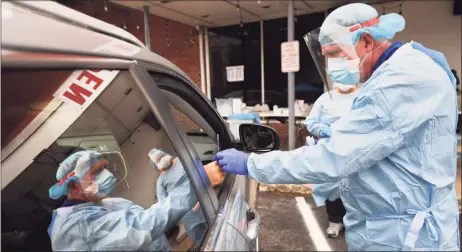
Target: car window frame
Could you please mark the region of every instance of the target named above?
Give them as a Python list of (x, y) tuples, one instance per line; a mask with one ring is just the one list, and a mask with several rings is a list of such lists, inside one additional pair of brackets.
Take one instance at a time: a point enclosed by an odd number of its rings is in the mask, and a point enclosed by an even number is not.
[(213, 226), (218, 210), (218, 199), (205, 173), (199, 172), (199, 167), (202, 167), (202, 163), (192, 143), (183, 129), (175, 117), (169, 106), (164, 105), (169, 103), (162, 94), (161, 89), (150, 75), (145, 67), (136, 63), (129, 68), (129, 71), (145, 98), (150, 108), (155, 114), (159, 122), (164, 129), (172, 144), (177, 153), (178, 157), (181, 161), (195, 191), (202, 208), (209, 227)]
[[(169, 74), (163, 74), (166, 76), (172, 81), (176, 81), (182, 84), (183, 87), (187, 88), (189, 92), (187, 93), (181, 88), (177, 88), (178, 85), (170, 82), (156, 82), (161, 90), (173, 93), (178, 96), (189, 104), (206, 120), (218, 136), (219, 136), (218, 143), (219, 150), (229, 149), (235, 147), (234, 138), (226, 123), (216, 110), (213, 105), (197, 87), (193, 82), (188, 84), (188, 80), (176, 77)], [(229, 193), (229, 189), (234, 183), (235, 174), (226, 173), (224, 182), (216, 194), (220, 203), (224, 202), (226, 198), (222, 194), (226, 195)], [(150, 74), (161, 74), (155, 66), (143, 64), (148, 70)]]

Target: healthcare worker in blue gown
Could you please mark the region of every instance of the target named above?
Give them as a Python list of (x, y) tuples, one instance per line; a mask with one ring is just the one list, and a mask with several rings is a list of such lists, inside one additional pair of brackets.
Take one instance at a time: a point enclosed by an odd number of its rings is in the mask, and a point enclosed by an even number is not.
[(389, 41), (398, 32), (404, 30), (405, 22), (404, 17), (393, 13), (380, 16), (372, 6), (356, 3), (340, 7), (328, 15), (320, 28), (307, 34), (305, 38), (311, 54), (319, 70), (325, 71), (333, 81), (346, 84), (364, 83), (353, 102), (351, 111), (330, 126), (330, 137), (320, 140), (316, 145), (303, 147), (287, 152), (275, 151), (259, 155), (253, 154), (249, 156), (233, 149), (223, 151), (214, 156), (225, 172), (244, 174), (263, 183), (314, 184), (330, 182), (339, 182), (340, 195), (346, 209), (344, 222), (349, 250), (445, 250), (460, 251), (458, 208), (455, 189), (456, 171), (456, 129), (457, 113), (455, 80), (442, 53), (429, 49), (416, 42), (403, 43)]
[[(330, 137), (330, 125), (349, 112), (352, 102), (356, 95), (358, 90), (355, 85), (347, 85), (334, 82), (333, 89), (321, 95), (314, 103), (309, 115), (304, 122), (310, 134), (320, 139)], [(326, 231), (328, 237), (336, 238), (343, 229), (343, 218), (346, 212), (346, 210), (340, 198), (340, 193), (338, 187), (338, 182), (330, 182), (326, 183), (313, 185), (312, 195), (315, 202), (318, 207), (326, 205), (325, 206), (329, 221), (329, 225)]]
[[(154, 169), (158, 169), (161, 174), (157, 180), (156, 185), (156, 194), (158, 201), (162, 201), (166, 199), (170, 192), (176, 188), (171, 186), (176, 184), (169, 180), (177, 180), (178, 177), (186, 176), (186, 173), (179, 159), (159, 149), (154, 148), (147, 154)], [(185, 232), (193, 242), (195, 246), (200, 246), (200, 243), (205, 234), (207, 227), (205, 216), (198, 201), (193, 208), (187, 213), (181, 219), (185, 228)]]
[(116, 177), (107, 168), (113, 166), (101, 153), (93, 151), (78, 151), (67, 158), (60, 164), (56, 176), (59, 182), (49, 189), (49, 194), (52, 199), (57, 199), (67, 194), (67, 199), (62, 206), (53, 212), (52, 221), (48, 229), (53, 251), (141, 251), (169, 251), (170, 247), (164, 232), (176, 224), (196, 204), (198, 200), (185, 173), (180, 176), (176, 173), (165, 172), (164, 177), (173, 176), (167, 180), (171, 189), (167, 197), (147, 209), (121, 198), (112, 198), (108, 197), (113, 190), (116, 183)]

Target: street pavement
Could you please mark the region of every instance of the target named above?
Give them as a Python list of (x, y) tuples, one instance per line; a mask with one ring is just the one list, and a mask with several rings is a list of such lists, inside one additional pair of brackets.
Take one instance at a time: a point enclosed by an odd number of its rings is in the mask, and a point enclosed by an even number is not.
[[(311, 196), (301, 196), (284, 193), (266, 192), (259, 192), (257, 203), (257, 208), (262, 219), (259, 246), (260, 251), (315, 251), (320, 250), (327, 251), (326, 246), (332, 251), (347, 251), (347, 246), (344, 237), (344, 232), (340, 233), (339, 237), (335, 238), (328, 238), (325, 233), (328, 226), (328, 222), (325, 207), (316, 207)], [(307, 206), (310, 208), (312, 215), (305, 216), (309, 211), (305, 211)]]

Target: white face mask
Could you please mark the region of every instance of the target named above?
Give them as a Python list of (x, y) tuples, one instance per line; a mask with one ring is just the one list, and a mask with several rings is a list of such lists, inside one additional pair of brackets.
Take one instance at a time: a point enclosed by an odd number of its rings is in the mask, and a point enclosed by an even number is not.
[(158, 169), (164, 169), (168, 167), (170, 165), (173, 158), (174, 157), (168, 156), (170, 155), (165, 155), (165, 156), (161, 158), (159, 162), (158, 162), (156, 166), (157, 166)]

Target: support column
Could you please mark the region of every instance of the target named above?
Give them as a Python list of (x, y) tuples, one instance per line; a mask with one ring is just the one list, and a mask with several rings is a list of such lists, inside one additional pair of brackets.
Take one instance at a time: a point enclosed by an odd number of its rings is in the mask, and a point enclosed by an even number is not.
[(200, 29), (199, 34), (199, 50), (200, 56), (199, 54), (200, 60), (200, 67), (201, 85), (201, 89), (205, 96), (206, 94), (206, 83), (205, 79), (206, 77), (204, 61), (204, 31), (201, 27)]
[(262, 106), (265, 102), (265, 88), (264, 69), (264, 27), (263, 20), (261, 20), (260, 23), (260, 40), (261, 66), (261, 104)]
[[(333, 89), (333, 85), (332, 80), (328, 77), (326, 76), (327, 83), (324, 84), (324, 92), (329, 92), (330, 89)], [(328, 61), (326, 56), (325, 58), (325, 62), (326, 66), (325, 64), (326, 70), (328, 66)], [(325, 13), (325, 17), (326, 19), (328, 15), (328, 11), (326, 9)], [(330, 94), (328, 95), (332, 98), (330, 95)], [(324, 75), (326, 74), (325, 72)]]
[[(288, 130), (289, 150), (295, 149), (296, 136), (295, 131), (295, 76), (295, 72), (288, 72), (288, 103), (289, 111)], [(294, 41), (294, 4), (293, 0), (290, 0), (288, 6), (288, 17), (287, 21), (288, 41)]]
[(205, 65), (206, 75), (207, 97), (210, 101), (211, 99), (211, 90), (210, 71), (210, 67), (209, 48), (209, 40), (208, 29), (206, 28), (204, 29), (205, 49)]
[(143, 6), (144, 14), (144, 21), (145, 37), (145, 41), (146, 47), (150, 50), (152, 50), (151, 47), (150, 27), (149, 16), (150, 18), (149, 8), (148, 4)]

